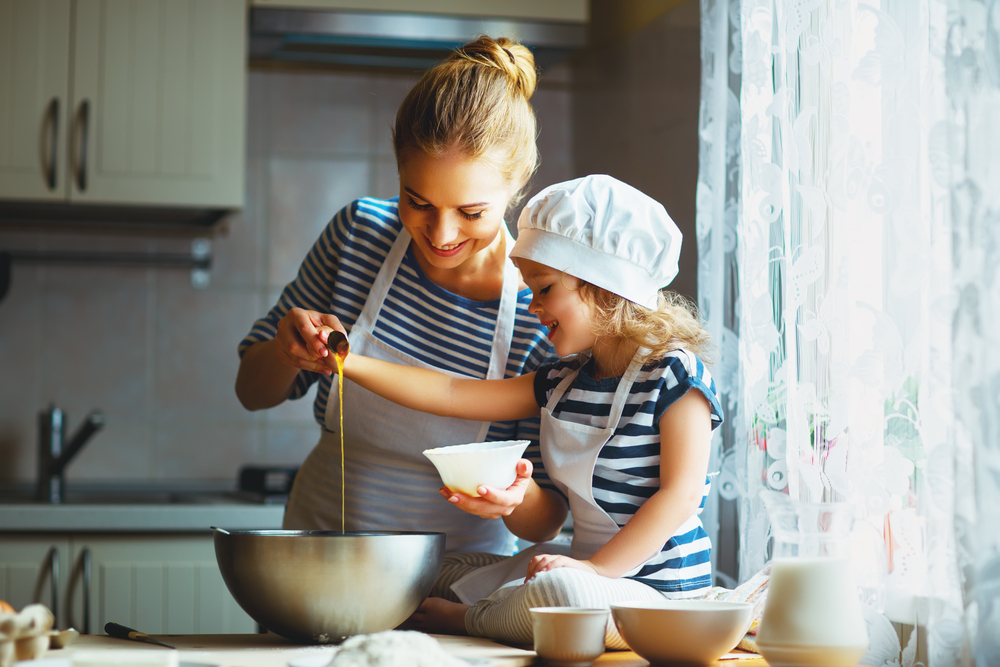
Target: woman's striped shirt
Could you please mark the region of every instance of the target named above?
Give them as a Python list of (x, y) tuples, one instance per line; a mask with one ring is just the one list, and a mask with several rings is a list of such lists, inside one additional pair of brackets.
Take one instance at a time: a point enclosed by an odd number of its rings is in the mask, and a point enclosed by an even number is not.
[[(722, 410), (714, 382), (702, 361), (694, 353), (681, 349), (669, 353), (661, 361), (644, 366), (633, 383), (619, 423), (614, 426), (613, 435), (599, 453), (592, 479), (592, 488), (595, 502), (621, 527), (634, 515), (641, 505), (660, 488), (660, 442), (659, 419), (669, 407), (690, 389), (699, 390), (710, 403), (713, 429), (723, 422)], [(671, 597), (686, 597), (711, 585), (710, 540), (699, 518), (709, 491), (709, 481), (707, 477), (701, 506), (664, 545), (660, 552), (648, 560), (632, 578), (656, 588)], [(593, 379), (594, 363), (592, 358), (583, 363), (579, 373), (552, 413), (559, 419), (606, 429), (611, 405), (621, 377)], [(561, 380), (580, 366), (580, 359), (573, 357), (542, 366), (536, 374), (535, 393), (538, 404), (543, 407)]]
[[(265, 316), (257, 321), (239, 347), (240, 356), (253, 344), (274, 338), (278, 322), (293, 307), (335, 314), (349, 333), (359, 316), (379, 270), (402, 227), (398, 215), (398, 201), (366, 198), (355, 201), (337, 213), (320, 235), (302, 263), (295, 279), (285, 287), (275, 306)], [(374, 335), (386, 344), (436, 367), (476, 378), (485, 378), (488, 369), (500, 300), (475, 301), (450, 293), (426, 278), (411, 249), (407, 250), (375, 323)], [(531, 372), (544, 361), (556, 358), (539, 320), (527, 311), (532, 292), (526, 289), (518, 292), (514, 331), (504, 377), (512, 377)], [(527, 439), (533, 441), (525, 455), (535, 465), (535, 480), (549, 485), (538, 450), (538, 418), (513, 422), (493, 422), (486, 440)], [(324, 416), (334, 378), (308, 371), (299, 372), (290, 398), (301, 398), (315, 382), (319, 382), (313, 406), (315, 420), (325, 429)]]

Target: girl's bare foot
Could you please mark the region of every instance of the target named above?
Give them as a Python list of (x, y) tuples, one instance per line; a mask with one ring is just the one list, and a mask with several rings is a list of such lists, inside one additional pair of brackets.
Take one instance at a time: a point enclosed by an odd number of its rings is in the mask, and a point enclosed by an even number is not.
[(426, 598), (414, 613), (401, 625), (400, 629), (415, 630), (431, 634), (466, 635), (465, 622), (465, 614), (470, 606), (440, 598)]

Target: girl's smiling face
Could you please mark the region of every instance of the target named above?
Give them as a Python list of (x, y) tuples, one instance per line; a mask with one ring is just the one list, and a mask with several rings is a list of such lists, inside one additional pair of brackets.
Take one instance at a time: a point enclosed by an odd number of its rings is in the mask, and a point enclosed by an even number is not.
[(488, 159), (473, 159), (455, 150), (439, 156), (431, 156), (417, 150), (403, 159), (399, 169), (400, 190), (399, 213), (402, 224), (412, 237), (425, 271), (430, 267), (440, 270), (464, 267), (475, 270), (475, 261), (466, 263), (496, 241), (507, 205), (513, 193), (510, 186)]
[(594, 331), (594, 305), (582, 298), (579, 289), (580, 280), (563, 272), (527, 259), (520, 258), (515, 260), (524, 280), (534, 294), (528, 309), (549, 329), (548, 337), (555, 347), (557, 354), (562, 357), (593, 348), (598, 338)]

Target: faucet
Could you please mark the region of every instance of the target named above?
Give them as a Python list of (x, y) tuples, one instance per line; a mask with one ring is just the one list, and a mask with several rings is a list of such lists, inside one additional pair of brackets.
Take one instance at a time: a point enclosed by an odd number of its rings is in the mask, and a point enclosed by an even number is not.
[(69, 442), (65, 443), (65, 416), (62, 410), (51, 404), (48, 408), (39, 414), (39, 455), (38, 466), (37, 499), (42, 502), (57, 504), (63, 502), (64, 469), (92, 435), (104, 426), (104, 415), (98, 411), (92, 411), (72, 436)]

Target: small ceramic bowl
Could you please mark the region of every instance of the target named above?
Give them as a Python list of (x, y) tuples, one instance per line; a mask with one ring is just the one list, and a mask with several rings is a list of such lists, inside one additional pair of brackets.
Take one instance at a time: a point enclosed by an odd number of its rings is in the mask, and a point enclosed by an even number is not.
[(548, 663), (556, 667), (588, 667), (605, 651), (605, 639), (609, 610), (573, 607), (540, 607), (530, 609), (533, 629), (534, 651)]
[(443, 482), (450, 490), (464, 493), (470, 496), (479, 497), (477, 489), (481, 485), (502, 489), (509, 487), (516, 478), (516, 465), (529, 444), (528, 440), (509, 440), (505, 441), (471, 443), (424, 450), (423, 454), (431, 461), (438, 471)]
[(733, 649), (744, 635), (751, 623), (752, 605), (747, 603), (700, 600), (665, 600), (654, 604), (635, 603), (611, 606), (612, 616), (621, 636), (633, 651), (653, 664), (690, 665), (707, 665)]

